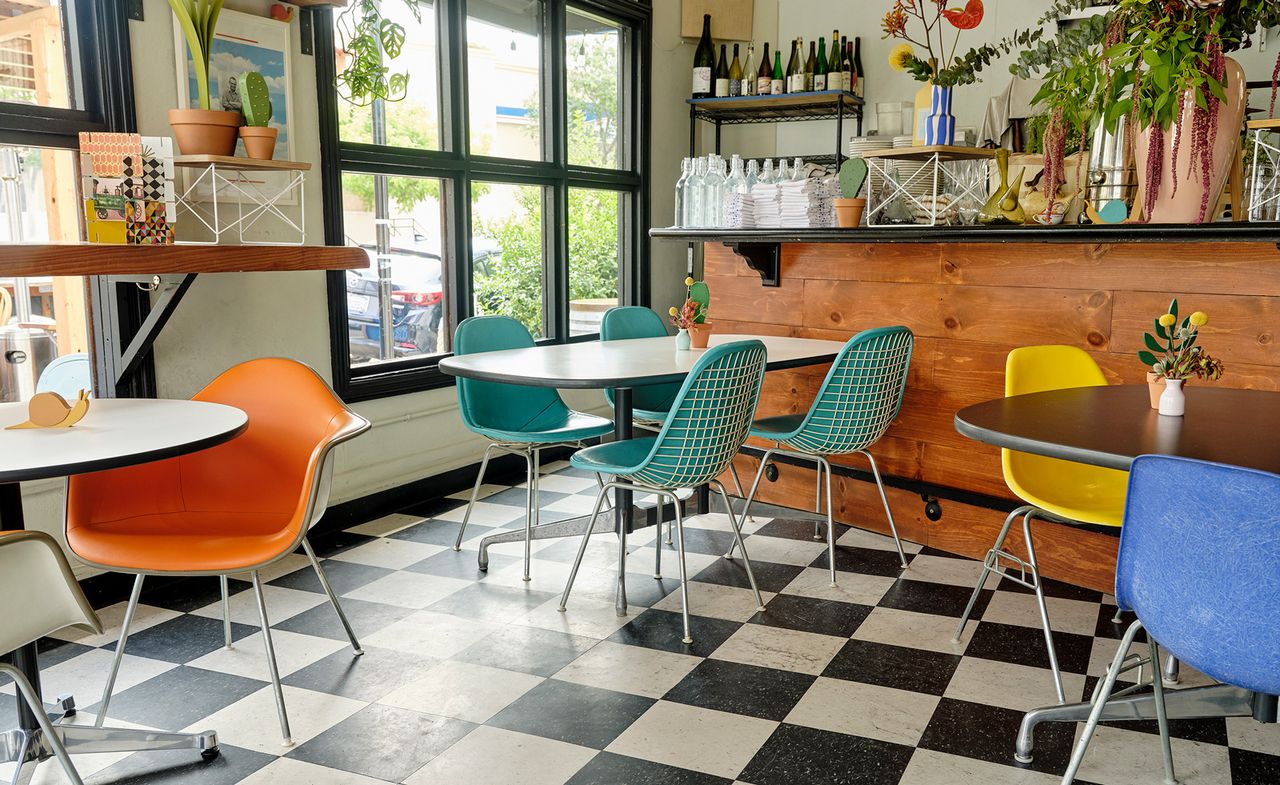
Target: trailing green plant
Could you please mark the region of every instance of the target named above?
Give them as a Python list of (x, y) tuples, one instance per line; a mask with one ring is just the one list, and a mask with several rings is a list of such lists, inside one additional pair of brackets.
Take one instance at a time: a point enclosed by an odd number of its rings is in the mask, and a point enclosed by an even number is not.
[(210, 86), (209, 81), (210, 51), (217, 23), (223, 4), (223, 0), (168, 0), (171, 9), (178, 21), (194, 64), (197, 87), (197, 98), (198, 108), (206, 110), (210, 109)]
[[(393, 72), (388, 63), (399, 56), (407, 36), (404, 26), (383, 15), (382, 0), (354, 0), (336, 19), (340, 49), (348, 56), (344, 68), (336, 77), (339, 94), (348, 102), (362, 106), (372, 104), (375, 100), (400, 101), (406, 96), (410, 76), (407, 70)], [(430, 8), (430, 0), (398, 0), (406, 5), (417, 21), (421, 22), (423, 7)]]
[(1171, 301), (1168, 312), (1154, 319), (1154, 333), (1144, 333), (1143, 337), (1145, 348), (1137, 353), (1139, 360), (1159, 378), (1184, 380), (1193, 377), (1215, 381), (1220, 378), (1224, 370), (1222, 363), (1207, 353), (1197, 342), (1199, 328), (1208, 323), (1208, 316), (1200, 310), (1182, 318), (1179, 324), (1178, 303), (1176, 298)]
[(273, 106), (265, 79), (259, 72), (245, 72), (240, 75), (239, 81), (242, 103), (241, 110), (245, 120), (245, 124), (252, 127), (268, 127), (273, 114)]

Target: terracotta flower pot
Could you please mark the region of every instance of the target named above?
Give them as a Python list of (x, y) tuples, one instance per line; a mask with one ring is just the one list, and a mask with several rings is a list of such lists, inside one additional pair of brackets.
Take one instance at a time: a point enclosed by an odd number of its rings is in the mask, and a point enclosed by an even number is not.
[(709, 322), (690, 324), (689, 333), (692, 348), (699, 349), (707, 349), (709, 338), (712, 332), (713, 324)]
[(838, 226), (842, 228), (855, 228), (860, 226), (866, 203), (866, 198), (833, 198), (832, 203), (836, 214)]
[(241, 113), (229, 111), (196, 109), (170, 109), (168, 116), (180, 153), (184, 155), (234, 155), (238, 129), (241, 122)]
[(1164, 391), (1165, 387), (1162, 377), (1157, 376), (1154, 372), (1148, 371), (1146, 374), (1146, 379), (1149, 389), (1150, 404), (1152, 409), (1158, 409), (1160, 398)]
[[(1164, 147), (1156, 152), (1162, 159), (1161, 183), (1150, 211), (1150, 223), (1195, 223), (1199, 221), (1201, 201), (1204, 190), (1198, 162), (1192, 165), (1190, 137), (1196, 101), (1187, 99), (1179, 122), (1164, 134)], [(1209, 213), (1205, 218), (1206, 222), (1213, 220), (1213, 213), (1230, 174), (1243, 121), (1245, 106), (1246, 79), (1243, 68), (1234, 60), (1227, 57), (1225, 71), (1227, 102), (1219, 107), (1209, 186)], [(1151, 128), (1138, 131), (1135, 143), (1135, 152), (1138, 183), (1138, 200), (1144, 195)], [(1186, 134), (1178, 148), (1178, 157), (1175, 163), (1178, 179), (1177, 195), (1173, 195), (1173, 176), (1170, 160), (1175, 141), (1180, 133)], [(1138, 215), (1138, 205), (1133, 212)]]
[(247, 156), (252, 159), (265, 160), (272, 160), (279, 130), (271, 127), (247, 126), (241, 126), (239, 130), (239, 136), (244, 145)]

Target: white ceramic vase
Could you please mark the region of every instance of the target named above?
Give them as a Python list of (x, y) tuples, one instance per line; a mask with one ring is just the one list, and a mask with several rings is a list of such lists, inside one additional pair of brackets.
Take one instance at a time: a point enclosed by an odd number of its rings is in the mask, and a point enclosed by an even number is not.
[(680, 329), (676, 336), (676, 347), (677, 351), (691, 351), (691, 338), (688, 329)]
[(1160, 415), (1171, 416), (1183, 416), (1185, 412), (1185, 394), (1183, 388), (1184, 379), (1165, 379), (1165, 389), (1161, 396), (1158, 410)]

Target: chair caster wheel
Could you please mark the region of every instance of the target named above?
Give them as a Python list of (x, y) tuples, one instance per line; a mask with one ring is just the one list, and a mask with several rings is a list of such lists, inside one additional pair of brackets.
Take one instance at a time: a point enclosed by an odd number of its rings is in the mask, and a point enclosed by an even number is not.
[(1027, 755), (1025, 756), (1015, 753), (1014, 758), (1016, 762), (1023, 764), (1030, 764), (1034, 761), (1034, 757), (1031, 755)]
[(200, 751), (201, 760), (205, 761), (209, 761), (217, 758), (220, 754), (220, 748), (218, 747)]

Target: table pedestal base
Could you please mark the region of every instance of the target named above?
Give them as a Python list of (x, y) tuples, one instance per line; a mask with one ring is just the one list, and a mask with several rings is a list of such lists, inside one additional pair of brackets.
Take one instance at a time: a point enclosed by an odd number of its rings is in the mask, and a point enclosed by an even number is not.
[[(175, 750), (198, 750), (202, 758), (207, 760), (216, 756), (219, 751), (217, 736), (213, 730), (196, 733), (175, 733), (145, 730), (58, 724), (53, 728), (69, 754), (88, 754)], [(54, 757), (54, 753), (41, 730), (14, 729), (0, 734), (0, 763), (19, 762), (12, 781), (13, 785), (25, 785), (30, 782), (38, 763)]]

